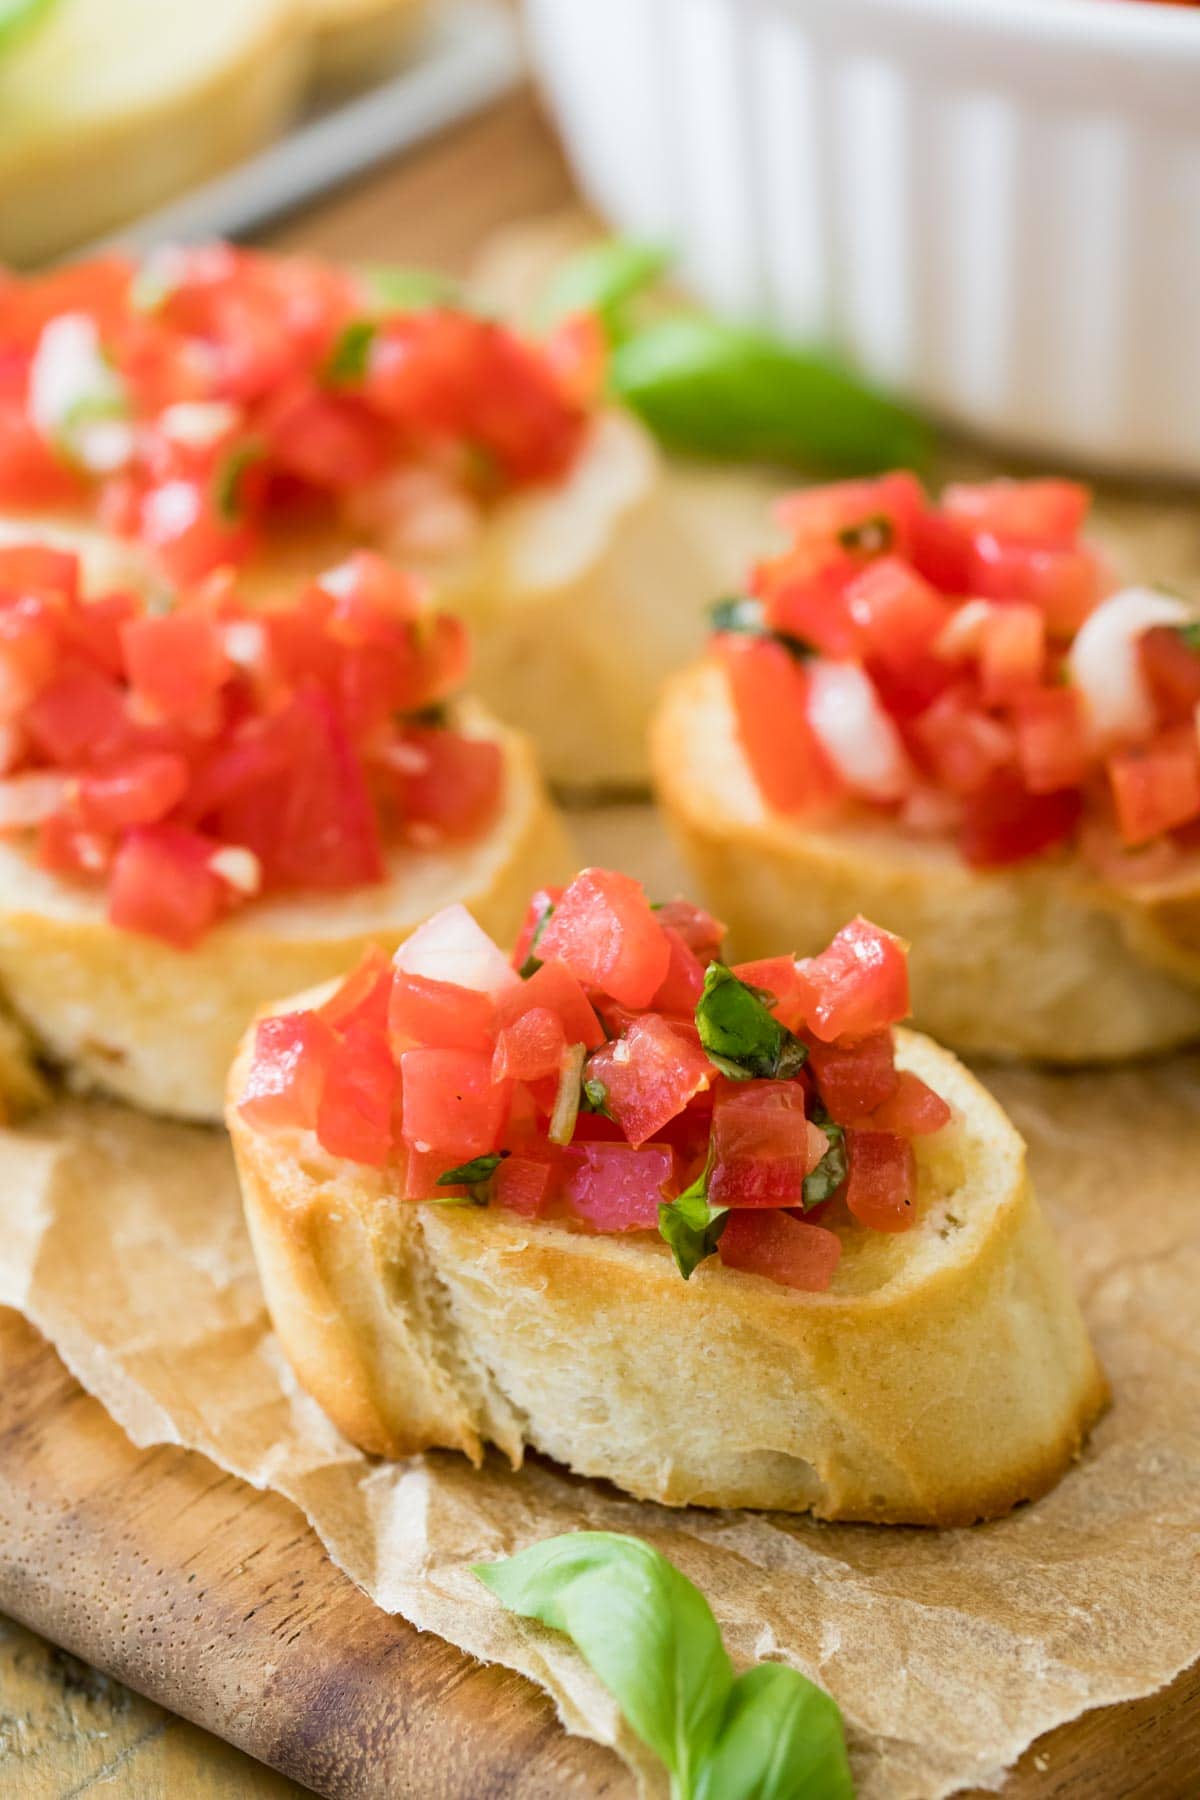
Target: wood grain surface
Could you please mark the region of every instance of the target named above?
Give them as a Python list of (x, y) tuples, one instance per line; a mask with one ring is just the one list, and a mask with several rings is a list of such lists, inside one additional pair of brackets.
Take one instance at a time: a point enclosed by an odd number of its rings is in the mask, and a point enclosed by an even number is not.
[[(449, 1646), (381, 1613), (331, 1565), (299, 1513), (277, 1496), (255, 1493), (197, 1456), (171, 1448), (136, 1451), (27, 1325), (0, 1310), (0, 1608), (85, 1662), (81, 1663), (0, 1622), (0, 1792), (17, 1800), (60, 1800), (94, 1789), (116, 1800), (205, 1800), (218, 1794), (275, 1800), (303, 1784), (325, 1795), (430, 1800), (632, 1795), (632, 1781), (609, 1752), (561, 1733), (548, 1700), (517, 1676), (480, 1666)], [(491, 229), (573, 201), (569, 177), (529, 95), (521, 95), (416, 156), (396, 163), (277, 228), (270, 241), (338, 256), (437, 262), (461, 270)], [(1090, 1714), (1033, 1745), (1006, 1785), (1004, 1800), (1193, 1800), (1200, 1794), (1200, 1667), (1151, 1700)], [(288, 1779), (271, 1775), (227, 1746), (239, 1746)], [(220, 1734), (219, 1744), (159, 1708)]]

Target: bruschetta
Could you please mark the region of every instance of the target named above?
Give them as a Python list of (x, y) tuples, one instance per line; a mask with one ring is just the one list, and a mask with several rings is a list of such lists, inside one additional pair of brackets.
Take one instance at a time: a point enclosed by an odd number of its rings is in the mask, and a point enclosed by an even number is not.
[(448, 1446), (478, 1461), (491, 1442), (517, 1466), (528, 1448), (659, 1503), (806, 1509), (826, 1518), (948, 1525), (995, 1516), (1052, 1486), (1076, 1454), (1107, 1393), (1054, 1242), (1028, 1185), (1022, 1142), (998, 1106), (950, 1053), (894, 1024), (908, 1010), (906, 947), (857, 918), (817, 957), (726, 965), (719, 922), (682, 900), (655, 909), (628, 876), (594, 868), (535, 896), (511, 961), (457, 908), (429, 921), (396, 953), (258, 1020), (231, 1071), (228, 1118), (263, 1285), (279, 1337), (300, 1379), (352, 1441), (383, 1457)]
[(1152, 589), (1119, 589), (1081, 535), (1087, 491), (1061, 480), (950, 487), (934, 507), (910, 475), (801, 493), (780, 504), (792, 545), (753, 569), (746, 591), (717, 606), (709, 656), (671, 679), (655, 720), (652, 757), (658, 794), (708, 902), (721, 910), (743, 955), (783, 939), (812, 950), (855, 907), (911, 940), (917, 1024), (959, 1049), (1064, 1062), (1107, 1060), (1166, 1049), (1200, 1037), (1200, 612), (1176, 596)]
[(349, 272), (302, 258), (215, 247), (152, 254), (139, 266), (115, 257), (32, 280), (0, 280), (0, 528), (25, 536), (33, 525), (84, 534), (79, 547), (93, 560), (111, 540), (149, 588), (192, 581), (227, 563), (239, 567), (247, 594), (293, 585), (365, 544), (428, 576), (439, 600), (469, 620), (477, 642), (476, 689), (483, 702), (533, 735), (551, 780), (574, 789), (646, 785), (646, 725), (661, 678), (703, 644), (705, 603), (714, 578), (703, 545), (682, 527), (653, 442), (634, 419), (604, 403), (604, 338), (591, 318), (576, 316), (536, 343), (386, 271)]
[(433, 910), (461, 902), (494, 931), (515, 929), (529, 884), (569, 867), (564, 831), (547, 799), (530, 745), (459, 694), (469, 652), (461, 620), (425, 609), (418, 587), (366, 552), (351, 558), (284, 604), (248, 609), (221, 578), (161, 611), (121, 591), (85, 598), (72, 555), (36, 546), (0, 551), (0, 995), (50, 1058), (74, 1078), (152, 1111), (201, 1120), (220, 1119), (227, 1068), (248, 1018), (284, 985), (330, 978), (374, 943), (392, 949)]

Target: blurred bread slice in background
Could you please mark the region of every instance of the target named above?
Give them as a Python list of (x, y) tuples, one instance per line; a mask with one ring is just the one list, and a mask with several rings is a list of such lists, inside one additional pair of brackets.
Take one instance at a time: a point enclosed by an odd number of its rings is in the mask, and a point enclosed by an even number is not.
[(58, 0), (0, 55), (0, 259), (20, 265), (40, 262), (109, 231), (257, 151), (284, 127), (299, 102), (310, 69), (311, 47), (306, 20), (293, 0)]
[(345, 89), (382, 75), (406, 53), (423, 26), (430, 10), (426, 0), (299, 0), (312, 34), (313, 74), (317, 86), (324, 90)]

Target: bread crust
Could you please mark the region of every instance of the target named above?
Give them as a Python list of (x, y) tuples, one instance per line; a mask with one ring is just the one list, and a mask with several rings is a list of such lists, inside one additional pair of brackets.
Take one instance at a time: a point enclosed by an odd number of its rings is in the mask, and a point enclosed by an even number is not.
[(814, 1296), (707, 1261), (685, 1285), (664, 1246), (647, 1234), (597, 1236), (496, 1211), (401, 1201), (388, 1175), (329, 1159), (310, 1134), (253, 1132), (235, 1110), (248, 1065), (248, 1041), (232, 1071), (227, 1115), (264, 1289), (280, 1341), (303, 1383), (344, 1433), (368, 1452), (393, 1457), (440, 1445), (479, 1459), (490, 1441), (518, 1465), (526, 1447), (660, 1503), (807, 1510), (823, 1518), (946, 1526), (994, 1517), (1046, 1491), (1070, 1465), (1108, 1394), (1056, 1247), (1028, 1186), (1022, 1143), (996, 1103), (949, 1053), (913, 1033), (898, 1033), (898, 1064), (918, 1071), (952, 1102), (956, 1123), (920, 1145), (921, 1192), (915, 1229), (892, 1239), (850, 1224), (834, 1288)]
[(665, 687), (652, 728), (651, 753), (656, 791), (705, 901), (726, 921), (736, 953), (747, 958), (770, 954), (783, 944), (804, 955), (821, 949), (848, 916), (860, 912), (909, 940), (915, 1024), (962, 1051), (1072, 1064), (1117, 1060), (1174, 1048), (1200, 1036), (1200, 891), (1193, 880), (1172, 888), (1120, 891), (1089, 874), (1076, 857), (1044, 858), (1008, 869), (982, 872), (969, 869), (951, 844), (919, 839), (886, 822), (839, 822), (814, 827), (767, 811), (738, 741), (725, 678), (716, 662), (704, 661), (679, 672)]
[(568, 876), (574, 862), (564, 826), (548, 799), (528, 740), (501, 728), (474, 702), (460, 705), (455, 725), (472, 734), (499, 738), (506, 752), (507, 790), (499, 820), (481, 840), (467, 845), (393, 852), (387, 881), (346, 894), (303, 896), (252, 904), (185, 952), (108, 923), (103, 894), (72, 886), (34, 867), (23, 850), (0, 843), (0, 990), (52, 1059), (65, 1065), (76, 1083), (108, 1092), (148, 1111), (199, 1121), (219, 1121), (228, 1069), (246, 1023), (275, 994), (344, 974), (373, 942), (392, 950), (432, 912), (458, 899), (468, 905), (486, 930), (503, 939), (515, 936), (531, 886)]
[(324, 88), (339, 89), (384, 76), (413, 45), (428, 16), (427, 0), (304, 0), (312, 41), (315, 80)]

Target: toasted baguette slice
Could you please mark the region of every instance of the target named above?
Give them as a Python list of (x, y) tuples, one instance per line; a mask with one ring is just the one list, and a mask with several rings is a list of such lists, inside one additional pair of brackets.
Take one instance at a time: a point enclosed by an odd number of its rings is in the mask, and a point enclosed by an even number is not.
[(804, 954), (820, 950), (849, 913), (861, 912), (909, 941), (915, 1023), (959, 1050), (1067, 1063), (1113, 1060), (1171, 1048), (1200, 1036), (1200, 891), (1158, 891), (1141, 899), (1107, 888), (1074, 857), (1045, 858), (994, 873), (971, 870), (949, 843), (920, 839), (888, 823), (866, 820), (809, 826), (768, 812), (739, 744), (725, 677), (716, 663), (702, 662), (675, 676), (666, 688), (651, 735), (656, 790), (706, 901), (726, 922), (739, 956), (753, 959), (786, 942)]
[(203, 1121), (220, 1120), (228, 1068), (248, 1019), (278, 992), (340, 975), (374, 942), (393, 949), (432, 912), (453, 901), (465, 902), (490, 934), (513, 937), (532, 884), (565, 878), (574, 864), (563, 826), (545, 794), (530, 745), (517, 734), (502, 732), (479, 707), (465, 703), (457, 712), (456, 728), (502, 739), (507, 756), (507, 791), (500, 819), (482, 839), (472, 844), (393, 852), (387, 882), (344, 894), (278, 899), (256, 904), (211, 931), (194, 949), (182, 951), (107, 923), (104, 896), (66, 883), (34, 866), (20, 849), (0, 844), (0, 991), (48, 1052), (83, 1086), (99, 1088), (152, 1112)]
[(428, 11), (426, 0), (300, 0), (312, 34), (315, 80), (327, 89), (345, 88), (385, 74), (413, 44)]
[[(667, 674), (699, 649), (706, 629), (705, 608), (717, 582), (711, 552), (697, 546), (654, 443), (634, 420), (614, 411), (599, 419), (578, 462), (562, 484), (513, 496), (494, 506), (469, 549), (423, 565), (397, 547), (394, 560), (419, 569), (431, 580), (436, 602), (464, 615), (474, 638), (472, 690), (501, 717), (530, 733), (551, 783), (577, 793), (647, 787), (646, 732), (655, 696)], [(0, 519), (0, 542), (40, 536), (79, 550), (93, 588), (112, 580), (162, 586), (134, 545), (110, 541), (85, 522), (57, 514)], [(290, 530), (245, 570), (238, 590), (267, 597), (340, 562), (360, 541), (346, 534)]]
[(297, 105), (308, 69), (310, 41), (294, 0), (62, 0), (0, 61), (0, 261), (34, 264), (111, 230), (243, 158), (276, 135)]
[(824, 1518), (951, 1526), (998, 1515), (1050, 1488), (1074, 1457), (1108, 1394), (1062, 1264), (1026, 1178), (1023, 1144), (997, 1104), (950, 1054), (923, 1037), (898, 1032), (898, 1065), (916, 1071), (952, 1104), (956, 1119), (937, 1137), (919, 1141), (918, 1221), (907, 1234), (887, 1236), (850, 1223), (831, 1290), (809, 1295), (707, 1260), (685, 1285), (665, 1245), (650, 1235), (601, 1236), (491, 1210), (402, 1201), (391, 1176), (329, 1158), (310, 1133), (256, 1133), (236, 1111), (249, 1063), (249, 1039), (231, 1073), (229, 1119), (259, 1269), (277, 1333), (300, 1379), (344, 1433), (367, 1451), (395, 1457), (438, 1445), (461, 1450), (478, 1463), (488, 1441), (519, 1465), (527, 1447), (655, 1502), (810, 1510)]

